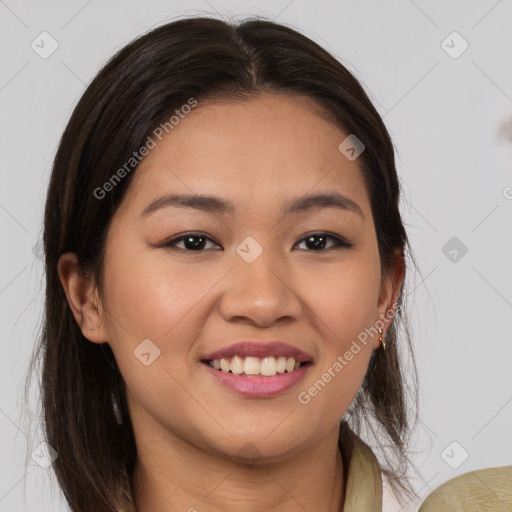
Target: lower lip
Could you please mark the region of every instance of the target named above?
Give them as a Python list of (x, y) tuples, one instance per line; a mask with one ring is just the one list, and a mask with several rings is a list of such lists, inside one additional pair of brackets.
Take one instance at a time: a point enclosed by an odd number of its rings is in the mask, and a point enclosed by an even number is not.
[(303, 379), (311, 364), (311, 362), (291, 372), (286, 372), (269, 377), (252, 377), (242, 376), (217, 370), (205, 363), (200, 364), (222, 384), (228, 388), (233, 390), (241, 395), (249, 397), (272, 397), (281, 394), (292, 387)]

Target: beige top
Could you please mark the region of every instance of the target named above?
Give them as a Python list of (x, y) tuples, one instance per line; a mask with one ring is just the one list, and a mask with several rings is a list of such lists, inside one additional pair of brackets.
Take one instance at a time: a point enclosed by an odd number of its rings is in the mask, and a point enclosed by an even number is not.
[(344, 507), (344, 512), (382, 512), (382, 479), (380, 466), (376, 457), (368, 445), (363, 442), (359, 437), (354, 434), (353, 436), (354, 444), (351, 456), (341, 443), (340, 448), (343, 459), (350, 459), (346, 479), (346, 483)]
[(436, 489), (425, 499), (418, 512), (442, 511), (455, 512), (463, 512), (467, 511), (476, 512), (512, 512), (512, 466), (504, 466), (475, 470), (453, 478)]
[[(444, 483), (427, 496), (417, 512), (485, 512), (489, 511), (498, 512), (512, 512), (512, 466), (503, 466), (472, 471), (454, 478)], [(340, 445), (342, 456), (350, 458), (348, 470), (345, 497), (344, 512), (382, 512), (382, 497), (383, 489), (381, 468), (376, 457), (368, 445), (354, 434), (354, 445), (352, 456)]]

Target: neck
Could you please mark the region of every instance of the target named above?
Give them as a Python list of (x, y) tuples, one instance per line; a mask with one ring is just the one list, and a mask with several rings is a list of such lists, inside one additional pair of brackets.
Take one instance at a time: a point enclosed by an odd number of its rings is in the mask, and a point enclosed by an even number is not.
[(244, 464), (231, 458), (202, 449), (186, 440), (167, 431), (154, 435), (145, 431), (143, 436), (136, 435), (138, 455), (132, 478), (136, 508), (137, 512), (166, 512), (170, 510), (222, 512), (254, 512), (264, 510), (270, 512), (295, 512), (299, 510), (342, 511), (345, 492), (345, 479), (342, 457), (338, 447), (338, 433), (337, 429), (314, 444), (299, 450), (293, 455), (270, 462), (261, 461), (256, 464)]

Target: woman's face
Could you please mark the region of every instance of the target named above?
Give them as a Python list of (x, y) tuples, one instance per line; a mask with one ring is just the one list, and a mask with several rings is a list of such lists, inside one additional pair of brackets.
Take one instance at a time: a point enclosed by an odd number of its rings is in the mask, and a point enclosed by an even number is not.
[[(104, 289), (100, 312), (101, 328), (83, 333), (93, 342), (109, 342), (125, 378), (130, 412), (137, 434), (183, 439), (204, 450), (230, 457), (280, 460), (337, 431), (340, 421), (361, 386), (372, 351), (379, 347), (379, 335), (360, 335), (374, 326), (394, 302), (401, 280), (382, 279), (375, 230), (358, 159), (351, 161), (337, 147), (349, 135), (318, 116), (313, 103), (303, 98), (280, 95), (264, 95), (250, 101), (209, 104), (201, 102), (153, 148), (138, 169), (109, 229), (104, 265)], [(322, 194), (340, 194), (349, 206), (327, 206), (306, 198)], [(280, 372), (295, 349), (302, 352), (295, 360), (309, 361), (300, 370)], [(214, 369), (207, 361), (226, 348), (224, 367), (236, 373)], [(196, 207), (160, 200), (169, 195), (193, 196)], [(203, 196), (216, 197), (215, 201), (198, 201)], [(230, 345), (247, 341), (251, 343), (230, 349)], [(261, 374), (245, 377), (245, 370)]]

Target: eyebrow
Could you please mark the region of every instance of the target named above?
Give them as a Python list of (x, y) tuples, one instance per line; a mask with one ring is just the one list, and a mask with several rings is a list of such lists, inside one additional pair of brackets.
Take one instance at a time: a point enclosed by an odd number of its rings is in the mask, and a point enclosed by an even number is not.
[[(145, 217), (154, 212), (160, 209), (168, 207), (174, 207), (197, 210), (234, 216), (236, 209), (235, 205), (230, 201), (215, 196), (192, 194), (167, 194), (152, 201), (142, 212), (141, 217)], [(316, 209), (327, 208), (336, 208), (341, 210), (354, 212), (364, 220), (364, 215), (359, 205), (351, 199), (337, 192), (331, 193), (323, 193), (312, 195), (308, 195), (288, 201), (283, 205), (282, 214), (287, 215), (302, 213)]]

